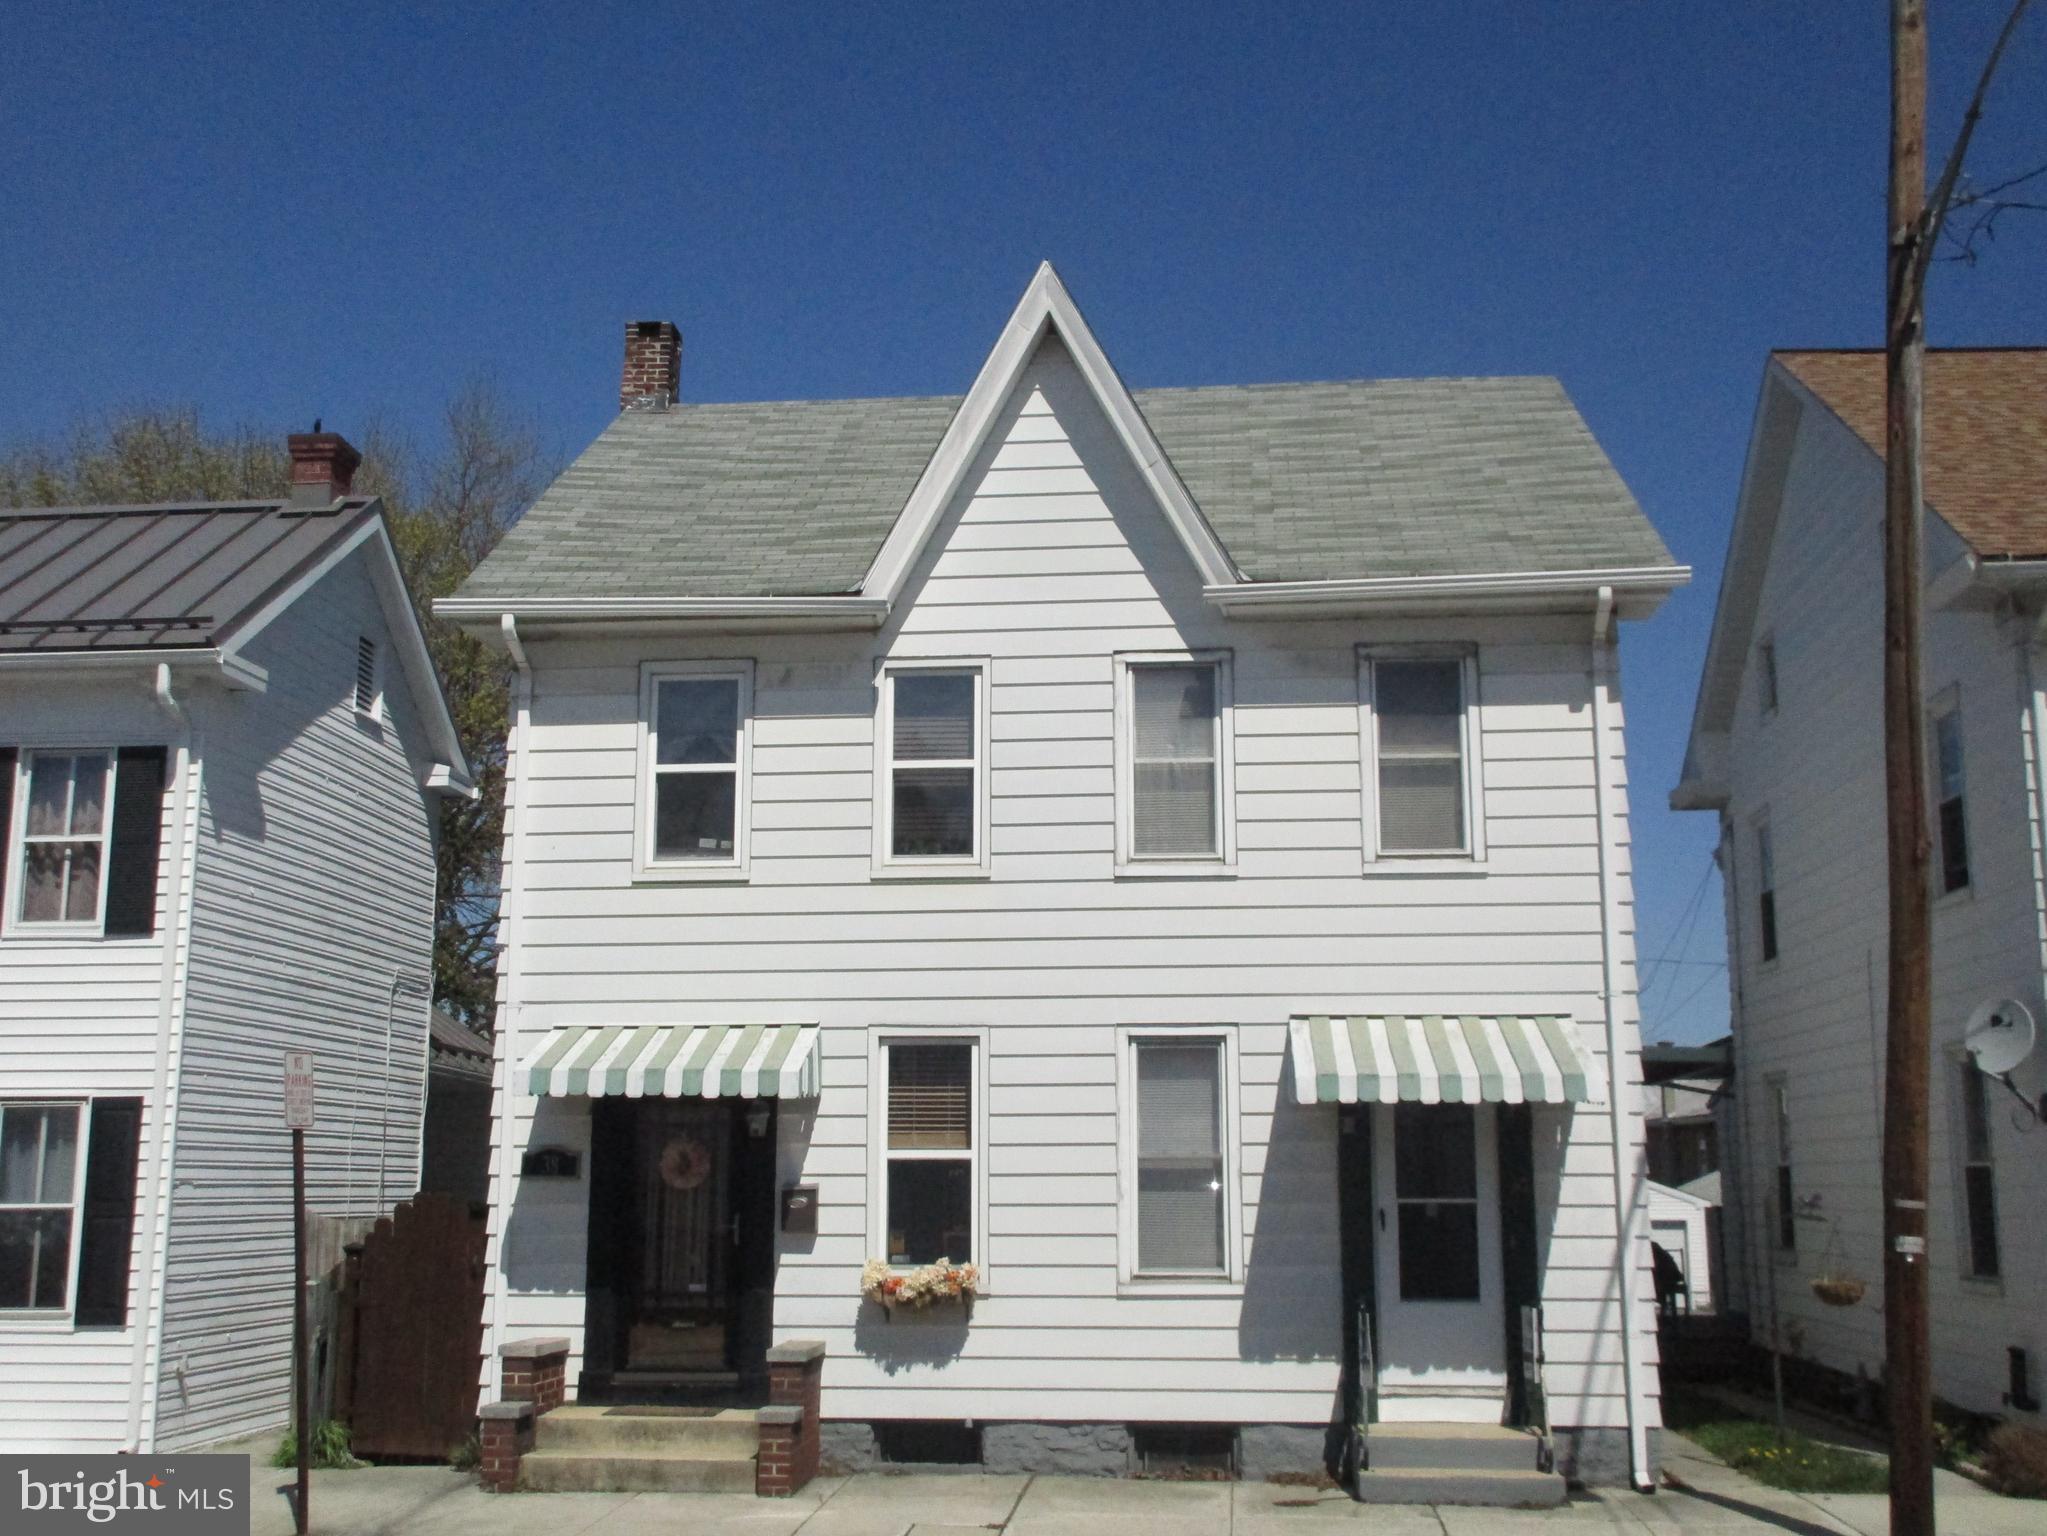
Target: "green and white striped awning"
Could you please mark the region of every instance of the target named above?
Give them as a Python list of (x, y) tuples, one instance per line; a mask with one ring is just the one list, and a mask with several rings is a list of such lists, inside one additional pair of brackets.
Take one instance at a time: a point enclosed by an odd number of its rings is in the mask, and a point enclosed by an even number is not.
[(816, 1024), (758, 1024), (568, 1025), (552, 1028), (519, 1065), (520, 1081), (530, 1095), (554, 1097), (668, 1097), (815, 1098), (820, 1090)]
[(1598, 1103), (1605, 1097), (1595, 1060), (1582, 1049), (1575, 1022), (1568, 1016), (1356, 1016), (1300, 1015), (1290, 1021), (1290, 1052), (1297, 1099), (1301, 1103)]

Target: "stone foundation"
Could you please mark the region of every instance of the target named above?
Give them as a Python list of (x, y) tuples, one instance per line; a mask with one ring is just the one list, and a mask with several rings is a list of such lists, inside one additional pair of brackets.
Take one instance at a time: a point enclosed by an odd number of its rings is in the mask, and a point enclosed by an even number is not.
[(1057, 1424), (1059, 1423), (987, 1423), (982, 1430), (983, 1470), (990, 1473), (1039, 1473), (1103, 1477), (1126, 1477), (1132, 1470), (1132, 1437), (1127, 1425), (1112, 1423)]
[[(1627, 1488), (1630, 1484), (1628, 1433), (1625, 1428), (1556, 1426), (1551, 1430), (1556, 1469), (1574, 1486)], [(1651, 1478), (1660, 1460), (1660, 1430), (1647, 1430), (1650, 1465), (1647, 1471)]]
[(1313, 1475), (1326, 1471), (1329, 1431), (1327, 1427), (1274, 1424), (1246, 1424), (1239, 1430), (1239, 1476), (1246, 1481), (1266, 1480), (1278, 1475)]
[(824, 1421), (820, 1427), (820, 1468), (829, 1475), (843, 1475), (870, 1471), (880, 1464), (876, 1434), (869, 1423), (857, 1421)]

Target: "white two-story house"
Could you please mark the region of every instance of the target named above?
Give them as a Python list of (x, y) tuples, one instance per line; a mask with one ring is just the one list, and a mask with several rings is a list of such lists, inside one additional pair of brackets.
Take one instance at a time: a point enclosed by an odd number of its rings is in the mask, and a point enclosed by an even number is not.
[[(1758, 1340), (1831, 1372), (1814, 1379), (1867, 1409), (1883, 1366), (1881, 1153), (1888, 933), (1882, 695), (1884, 359), (1881, 351), (1775, 352), (1766, 366), (1684, 773), (1672, 805), (1717, 812), (1727, 902), (1740, 1186), (1726, 1191), (1729, 1222), (1742, 1221), (1743, 1287)], [(1932, 889), (1933, 1032), (1928, 1249), (1934, 1393), (1971, 1412), (2038, 1423), (2047, 1337), (2046, 1164), (2047, 1050), (2037, 1045), (2008, 1075), (1985, 1072), (1964, 1043), (1977, 1010), (2013, 1000), (2036, 1031), (2046, 1022), (2047, 884), (2040, 756), (2047, 696), (2047, 349), (1930, 350), (1926, 359), (1924, 712)], [(1812, 1282), (1839, 1278), (1863, 1282), (1856, 1305), (1827, 1305)]]
[(467, 791), (468, 771), (376, 502), (347, 494), (356, 453), (332, 433), (293, 437), (295, 486), (289, 501), (0, 510), (0, 1451), (178, 1450), (285, 1423), (291, 1370), (293, 1165), (281, 1108), (284, 1053), (315, 1054), (318, 1121), (307, 1137), (309, 1207), (317, 1216), (375, 1218), (418, 1188), (435, 890), (434, 831), (439, 796)]
[[(771, 1342), (821, 1340), (826, 1452), (845, 1462), (963, 1444), (988, 1467), (1119, 1465), (1164, 1427), (1233, 1437), (1246, 1469), (1319, 1465), (1349, 1423), (1550, 1421), (1563, 1467), (1589, 1479), (1647, 1481), (1658, 1410), (1647, 1250), (1618, 630), (1685, 579), (1553, 379), (1418, 380), (1129, 391), (1049, 266), (1040, 270), (964, 397), (683, 405), (674, 326), (629, 325), (621, 412), (441, 612), (506, 644), (516, 662), (488, 1317), (491, 1342), (566, 1336), (573, 1391), (608, 1402), (749, 1391)], [(863, 1298), (939, 1262), (976, 1266), (974, 1299), (920, 1309)]]

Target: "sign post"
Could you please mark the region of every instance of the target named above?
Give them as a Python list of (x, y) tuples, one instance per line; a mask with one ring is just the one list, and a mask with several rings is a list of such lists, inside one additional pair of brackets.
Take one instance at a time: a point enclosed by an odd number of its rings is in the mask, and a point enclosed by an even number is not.
[(306, 1253), (305, 1132), (314, 1125), (314, 1058), (310, 1052), (290, 1052), (284, 1058), (284, 1118), (291, 1135), (293, 1174), (293, 1370), (295, 1439), (297, 1455), (295, 1515), (296, 1536), (305, 1536), (309, 1528), (310, 1441), (311, 1437), (310, 1408), (311, 1385), (307, 1369), (309, 1349), (305, 1267)]

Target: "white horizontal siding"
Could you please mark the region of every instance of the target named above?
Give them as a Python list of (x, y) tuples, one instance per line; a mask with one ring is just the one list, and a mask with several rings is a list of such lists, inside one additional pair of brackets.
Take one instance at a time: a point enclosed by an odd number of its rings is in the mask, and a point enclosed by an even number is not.
[[(1746, 1223), (1747, 1291), (1759, 1338), (1768, 1336), (1772, 1296), (1800, 1352), (1842, 1372), (1878, 1374), (1882, 1360), (1880, 1151), (1886, 926), (1881, 680), (1881, 467), (1875, 456), (1825, 411), (1806, 411), (1794, 446), (1755, 634), (1776, 639), (1780, 705), (1774, 717), (1762, 716), (1751, 667), (1730, 734), (1739, 1041), (1745, 1094), (1746, 1206), (1726, 1218)], [(2039, 838), (2031, 785), (2022, 635), (1981, 608), (1929, 613), (1924, 678), (1929, 698), (1958, 685), (1964, 721), (1972, 889), (1935, 902), (1929, 1273), (1935, 1393), (1974, 1412), (2001, 1413), (2010, 1345), (2047, 1359), (2047, 1228), (2027, 1217), (2047, 1200), (2047, 1168), (1992, 1091), (2003, 1281), (1990, 1285), (1964, 1279), (1953, 1056), (1971, 1008), (2003, 994), (2039, 1002), (2042, 976)], [(1800, 1221), (1797, 1255), (1779, 1260), (1767, 1196), (1774, 1186), (1776, 1143), (1764, 1087), (1777, 1074), (1789, 1085), (1796, 1197), (1819, 1197), (1817, 1219)], [(1773, 834), (1781, 956), (1762, 962), (1756, 908), (1754, 819), (1766, 812)], [(1870, 1283), (1870, 1296), (1856, 1308), (1827, 1308), (1809, 1290), (1825, 1259)], [(1937, 521), (1930, 531), (1929, 569), (1937, 572), (1960, 546)], [(2032, 1095), (2047, 1089), (2047, 1052), (2039, 1052), (2018, 1076)]]
[[(143, 1155), (161, 1135), (161, 1109), (153, 1089), (164, 980), (164, 946), (177, 931), (177, 914), (169, 910), (176, 753), (173, 722), (152, 704), (138, 681), (15, 680), (8, 683), (7, 717), (0, 745), (99, 746), (169, 745), (155, 933), (147, 939), (49, 941), (11, 936), (0, 940), (0, 1098), (135, 1098), (144, 1102)], [(143, 1283), (151, 1258), (138, 1239), (131, 1249), (129, 1323), (121, 1329), (75, 1329), (66, 1321), (0, 1319), (0, 1449), (10, 1453), (61, 1452), (95, 1453), (134, 1448), (130, 1411), (138, 1331), (145, 1327)], [(182, 977), (173, 973), (173, 1023)], [(189, 859), (193, 844), (189, 828), (183, 855)], [(137, 1198), (137, 1229), (142, 1228), (142, 1200)]]
[[(1201, 600), (1198, 578), (1057, 347), (1039, 356), (881, 636), (729, 636), (690, 641), (540, 642), (517, 828), (516, 979), (505, 1050), (553, 1022), (813, 1018), (823, 1023), (823, 1093), (813, 1115), (783, 1118), (782, 1175), (820, 1184), (820, 1235), (779, 1256), (776, 1335), (825, 1339), (828, 1416), (1327, 1421), (1338, 1383), (1339, 1297), (1334, 1116), (1284, 1092), (1285, 1019), (1295, 1011), (1553, 1011), (1578, 1017), (1588, 1051), (1604, 1053), (1599, 862), (1586, 619), (1226, 622)], [(928, 1325), (878, 1322), (856, 1295), (867, 1239), (867, 1029), (924, 1023), (987, 1029), (990, 1285), (961, 1341), (934, 1354)], [(1171, 1298), (1118, 1295), (1115, 1026), (1209, 1024), (1237, 1032), (1245, 1282), (1230, 1294)], [(1362, 852), (1355, 644), (1420, 638), (1480, 642), (1489, 866), (1482, 875), (1367, 877)], [(1231, 880), (1115, 880), (1112, 652), (1228, 647), (1234, 656), (1238, 869)], [(751, 880), (717, 887), (631, 881), (635, 724), (641, 661), (690, 656), (749, 656), (756, 663)], [(877, 657), (991, 656), (993, 878), (937, 885), (871, 879), (874, 668)], [(1559, 1423), (1625, 1423), (1615, 1312), (1613, 1180), (1604, 1110), (1540, 1116), (1552, 1408)], [(500, 1337), (565, 1331), (581, 1350), (586, 1183), (522, 1187), (498, 1170), (492, 1228), (507, 1227)], [(512, 1095), (513, 1144), (588, 1144), (586, 1107)], [(1622, 898), (1626, 1036), (1633, 1047), (1632, 905)], [(1617, 705), (1608, 748), (1623, 807), (1625, 773)], [(1617, 822), (1620, 889), (1626, 890), (1625, 822)]]

